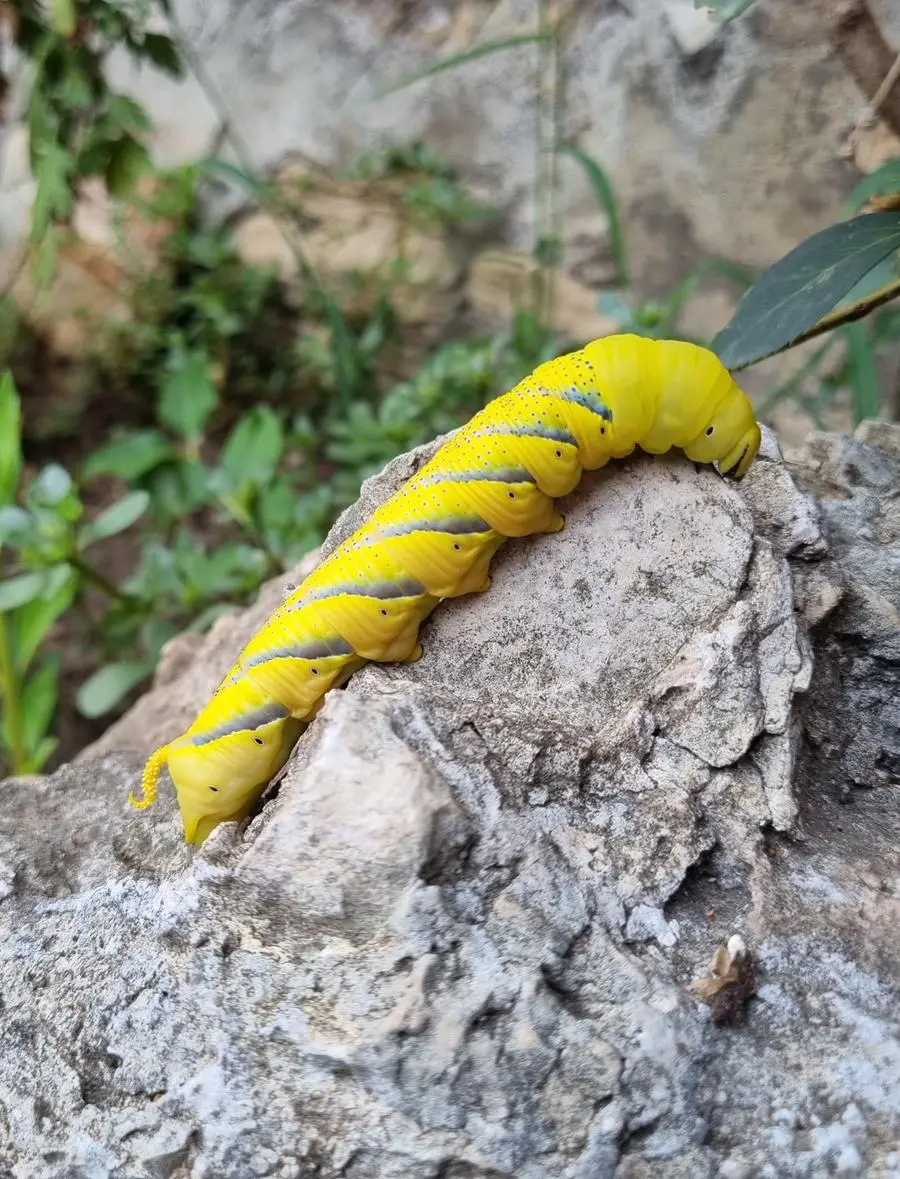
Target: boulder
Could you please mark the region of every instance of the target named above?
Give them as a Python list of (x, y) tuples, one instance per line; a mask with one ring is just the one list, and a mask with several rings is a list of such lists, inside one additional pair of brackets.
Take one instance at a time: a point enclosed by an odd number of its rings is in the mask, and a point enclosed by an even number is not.
[[(770, 433), (760, 460), (739, 487), (677, 458), (636, 457), (587, 478), (568, 504), (565, 532), (509, 544), (497, 560), (491, 592), (443, 605), (424, 629), (425, 658), (416, 665), (368, 667), (328, 700), (265, 806), (244, 830), (224, 824), (195, 855), (184, 846), (170, 786), (146, 815), (125, 807), (148, 749), (178, 732), (295, 575), (265, 588), (257, 607), (220, 621), (207, 638), (171, 646), (154, 690), (78, 761), (51, 776), (7, 781), (0, 827), (0, 1036), (0, 1170), (18, 1179), (243, 1179), (252, 1175), (286, 1179), (615, 1179), (900, 1174), (900, 1037), (898, 1033), (898, 606), (900, 427), (870, 426), (860, 437), (814, 436), (801, 466), (789, 472)], [(393, 461), (339, 521), (323, 548), (327, 552), (434, 451), (429, 446)]]

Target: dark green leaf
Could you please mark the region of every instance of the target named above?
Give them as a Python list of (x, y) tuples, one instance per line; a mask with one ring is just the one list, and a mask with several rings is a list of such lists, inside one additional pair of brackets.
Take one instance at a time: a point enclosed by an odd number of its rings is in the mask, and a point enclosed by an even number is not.
[(142, 47), (145, 55), (159, 68), (173, 77), (178, 78), (183, 77), (184, 67), (177, 47), (170, 37), (161, 34), (149, 33), (144, 36)]
[(79, 538), (79, 547), (83, 549), (96, 542), (121, 532), (132, 526), (146, 511), (150, 501), (149, 493), (143, 490), (137, 490), (130, 493), (108, 508), (82, 529)]
[(900, 247), (900, 212), (865, 215), (835, 225), (807, 239), (763, 274), (742, 300), (730, 322), (713, 341), (713, 348), (727, 368), (738, 369), (763, 359), (790, 344), (834, 309), (862, 278), (885, 258)]
[(11, 373), (7, 370), (0, 379), (0, 505), (11, 504), (15, 497), (22, 466), (21, 437), (21, 402)]
[(54, 658), (45, 660), (22, 684), (21, 698), (22, 732), (26, 749), (30, 752), (36, 751), (47, 734), (52, 722), (58, 698), (59, 674), (59, 660)]
[(129, 196), (133, 191), (136, 183), (140, 177), (150, 171), (152, 164), (146, 148), (130, 135), (125, 135), (114, 144), (111, 149), (105, 175), (107, 188), (112, 196), (120, 198)]
[(218, 403), (218, 395), (210, 379), (208, 356), (203, 352), (182, 353), (177, 351), (170, 359), (168, 370), (161, 393), (158, 410), (161, 421), (180, 436), (191, 440), (199, 438), (206, 422)]
[(83, 59), (77, 54), (71, 54), (67, 61), (65, 73), (59, 85), (59, 105), (81, 111), (88, 111), (94, 104), (96, 98), (91, 79), (84, 67)]
[(175, 457), (175, 451), (169, 439), (158, 430), (141, 430), (121, 436), (91, 454), (84, 463), (83, 476), (87, 478), (102, 474), (115, 475), (127, 481), (138, 479), (164, 462)]
[(149, 676), (154, 668), (151, 660), (143, 659), (111, 663), (100, 669), (86, 680), (79, 689), (76, 696), (76, 705), (80, 713), (89, 718), (99, 717), (106, 714), (116, 707), (126, 697), (130, 691)]

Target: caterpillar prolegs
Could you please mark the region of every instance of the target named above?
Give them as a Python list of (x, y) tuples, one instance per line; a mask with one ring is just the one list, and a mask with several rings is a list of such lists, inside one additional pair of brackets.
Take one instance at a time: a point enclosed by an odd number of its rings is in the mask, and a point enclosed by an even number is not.
[(303, 581), (255, 634), (189, 730), (150, 757), (142, 779), (143, 799), (129, 798), (138, 809), (153, 804), (162, 767), (167, 764), (175, 786), (187, 843), (200, 844), (220, 822), (242, 819), (288, 757), (301, 732), (318, 711), (328, 690), (343, 683), (367, 661), (413, 661), (420, 657), (419, 627), (442, 599), (489, 589), (492, 556), (508, 538), (561, 530), (564, 523), (553, 501), (573, 491), (583, 473), (630, 454), (637, 446), (656, 455), (678, 447), (693, 461), (718, 464), (720, 473), (743, 477), (758, 452), (761, 434), (748, 399), (712, 352), (688, 343), (618, 335), (594, 341), (582, 349), (542, 365), (510, 391), (490, 402), (438, 450), (434, 457)]

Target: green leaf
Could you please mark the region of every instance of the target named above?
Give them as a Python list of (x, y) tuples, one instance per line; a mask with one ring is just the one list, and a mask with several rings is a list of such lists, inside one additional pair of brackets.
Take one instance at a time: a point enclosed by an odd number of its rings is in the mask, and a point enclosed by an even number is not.
[(125, 135), (112, 146), (105, 173), (106, 184), (111, 196), (119, 198), (127, 197), (132, 193), (139, 178), (151, 170), (152, 165), (147, 149), (131, 135)]
[(763, 274), (743, 298), (730, 322), (713, 341), (713, 348), (727, 368), (738, 369), (756, 362), (788, 346), (835, 308), (862, 278), (885, 258), (900, 247), (900, 212), (888, 212), (861, 216), (835, 225), (808, 238)]
[(151, 120), (142, 106), (131, 98), (120, 94), (110, 94), (107, 101), (108, 118), (123, 131), (130, 135), (139, 135), (150, 131), (152, 127)]
[(72, 37), (77, 27), (77, 13), (75, 0), (52, 0), (50, 15), (50, 26), (57, 35), (67, 39)]
[(247, 191), (261, 202), (279, 195), (277, 185), (270, 181), (264, 181), (218, 156), (202, 157), (195, 166), (199, 175), (217, 176), (230, 181)]
[(29, 602), (40, 595), (44, 589), (46, 580), (43, 570), (21, 574), (3, 579), (0, 583), (0, 612), (7, 612), (15, 609)]
[(178, 78), (182, 77), (184, 73), (184, 67), (176, 44), (167, 36), (161, 34), (149, 33), (143, 38), (142, 48), (145, 55), (159, 68), (173, 77)]
[(842, 208), (847, 216), (852, 215), (873, 196), (882, 196), (900, 192), (900, 159), (892, 159), (887, 161), (876, 170), (859, 181), (845, 199)]
[(176, 451), (167, 437), (159, 431), (150, 429), (126, 434), (93, 452), (86, 460), (83, 469), (83, 478), (89, 478), (103, 474), (115, 475), (126, 481), (133, 481), (176, 456)]
[(221, 464), (235, 487), (250, 484), (258, 487), (270, 480), (283, 454), (285, 441), (283, 425), (279, 416), (269, 406), (259, 405), (252, 409), (240, 419), (232, 431), (223, 449)]
[(21, 438), (21, 402), (11, 373), (7, 370), (0, 379), (0, 505), (12, 504), (18, 485), (22, 465)]
[(58, 698), (59, 674), (59, 659), (53, 658), (45, 661), (28, 677), (22, 686), (21, 697), (22, 732), (26, 749), (30, 752), (36, 751), (47, 734), (52, 722)]
[(35, 526), (32, 516), (29, 512), (22, 508), (14, 505), (8, 505), (0, 508), (0, 544), (8, 543), (20, 548), (28, 539)]
[(19, 608), (13, 617), (12, 640), (13, 659), (18, 673), (23, 675), (43, 640), (57, 620), (72, 605), (78, 585), (77, 574), (67, 565), (59, 565), (50, 571), (42, 594)]
[(878, 418), (881, 408), (881, 393), (874, 362), (874, 353), (868, 324), (860, 322), (845, 324), (840, 330), (848, 344), (848, 363), (853, 417), (855, 425), (866, 419)]
[(23, 774), (31, 774), (40, 772), (59, 744), (58, 739), (51, 736), (46, 736), (41, 740), (36, 749), (25, 758), (20, 771)]
[(598, 311), (620, 327), (631, 326), (636, 313), (617, 292), (605, 290), (598, 292), (596, 303)]
[(46, 230), (37, 248), (34, 260), (34, 276), (37, 289), (42, 292), (47, 290), (50, 286), (54, 276), (60, 240), (59, 228), (51, 224)]
[(559, 145), (561, 153), (570, 155), (582, 167), (597, 203), (606, 216), (610, 242), (610, 246), (617, 269), (620, 283), (623, 287), (627, 287), (629, 280), (626, 246), (614, 190), (607, 174), (600, 164), (574, 142), (564, 142)]
[(191, 440), (198, 439), (209, 416), (217, 406), (218, 396), (209, 376), (209, 361), (205, 352), (199, 351), (190, 353), (176, 352), (171, 356), (166, 377), (161, 391), (158, 409), (159, 416), (163, 423), (181, 437)]
[(152, 662), (146, 659), (115, 662), (108, 664), (89, 677), (80, 687), (76, 696), (76, 706), (82, 715), (89, 718), (95, 718), (106, 714), (116, 707), (127, 695), (135, 687), (150, 675), (153, 669)]
[(57, 220), (67, 220), (72, 210), (72, 196), (69, 180), (75, 163), (69, 153), (57, 143), (50, 142), (45, 145), (35, 168), (36, 191), (32, 211), (31, 242), (40, 242), (53, 222)]
[(49, 508), (56, 507), (72, 492), (73, 484), (68, 472), (60, 464), (48, 464), (36, 477), (29, 486), (27, 498), (34, 506)]
[(83, 549), (96, 542), (121, 532), (132, 526), (146, 511), (150, 503), (150, 494), (143, 490), (137, 490), (128, 494), (105, 510), (95, 519), (86, 524), (79, 535), (79, 548)]

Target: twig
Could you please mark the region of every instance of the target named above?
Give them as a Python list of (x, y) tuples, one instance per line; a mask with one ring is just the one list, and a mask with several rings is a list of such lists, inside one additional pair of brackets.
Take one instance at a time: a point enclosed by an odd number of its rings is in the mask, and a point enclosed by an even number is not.
[(869, 8), (867, 0), (823, 0), (823, 9), (831, 40), (837, 53), (841, 56), (868, 101), (870, 112), (878, 112), (893, 132), (900, 137), (900, 88), (896, 84), (900, 75), (900, 56), (886, 42)]

